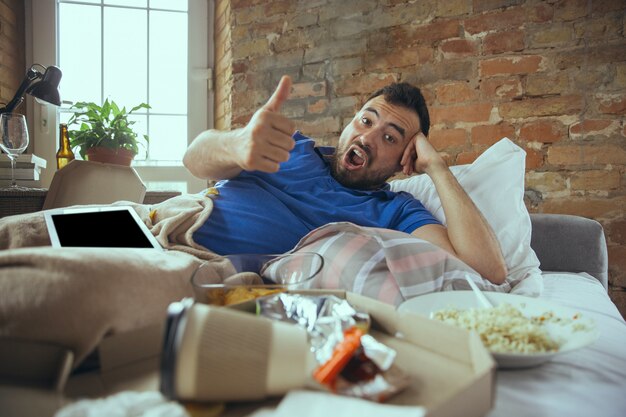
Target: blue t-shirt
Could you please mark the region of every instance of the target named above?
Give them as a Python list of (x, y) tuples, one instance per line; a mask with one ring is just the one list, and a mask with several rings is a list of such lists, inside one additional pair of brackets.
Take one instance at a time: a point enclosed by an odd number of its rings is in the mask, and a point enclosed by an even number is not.
[(193, 235), (194, 241), (221, 255), (242, 253), (272, 254), (285, 252), (291, 249), (309, 232), (328, 223), (342, 221), (351, 222), (362, 226), (388, 228), (409, 233), (426, 224), (441, 224), (422, 204), (406, 192), (391, 192), (388, 185), (381, 190), (371, 191), (356, 190), (342, 186), (331, 176), (329, 164), (321, 154), (333, 148), (316, 148), (313, 140), (297, 132), (292, 136), (296, 142), (288, 161), (281, 163), (278, 173), (270, 173), (243, 171), (233, 179), (221, 181), (216, 184), (219, 194), (211, 196), (214, 201), (213, 211), (208, 220)]

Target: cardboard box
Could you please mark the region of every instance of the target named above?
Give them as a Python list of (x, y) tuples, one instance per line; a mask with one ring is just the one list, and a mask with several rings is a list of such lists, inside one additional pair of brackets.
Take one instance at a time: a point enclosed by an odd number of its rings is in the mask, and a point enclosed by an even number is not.
[(109, 204), (121, 200), (142, 203), (146, 192), (146, 186), (132, 167), (81, 160), (73, 160), (66, 166), (56, 172), (53, 178), (43, 206), (43, 210), (74, 205), (93, 204)]
[[(298, 292), (317, 295), (331, 294), (345, 299), (358, 310), (369, 313), (372, 320), (371, 334), (379, 341), (397, 350), (396, 364), (413, 378), (413, 383), (405, 390), (389, 400), (387, 404), (408, 405), (418, 405), (427, 408), (427, 417), (483, 416), (489, 412), (494, 402), (495, 362), (476, 334), (413, 314), (396, 312), (394, 306), (346, 291), (309, 290)], [(154, 326), (148, 331), (144, 330), (108, 337), (99, 350), (100, 360), (103, 366), (98, 375), (90, 375), (94, 380), (89, 385), (85, 374), (68, 384), (76, 388), (77, 382), (81, 387), (80, 394), (90, 396), (109, 395), (121, 389), (157, 389), (159, 378), (154, 355), (158, 353), (159, 346), (155, 348), (161, 328)], [(228, 404), (222, 416), (246, 415), (259, 407), (271, 407), (277, 404), (277, 399), (269, 399), (265, 402)], [(249, 314), (254, 314), (255, 302), (251, 301), (228, 307)]]
[[(366, 297), (345, 291), (309, 290), (297, 292), (317, 295), (331, 294), (346, 300), (357, 310), (368, 313), (372, 320), (372, 328), (370, 334), (383, 343), (397, 351), (396, 364), (413, 378), (412, 385), (389, 400), (387, 404), (406, 405), (418, 405), (427, 407), (427, 417), (484, 416), (493, 407), (496, 364), (490, 353), (484, 346), (476, 334), (411, 313), (397, 312), (394, 306)], [(229, 307), (254, 314), (256, 303), (251, 301)]]

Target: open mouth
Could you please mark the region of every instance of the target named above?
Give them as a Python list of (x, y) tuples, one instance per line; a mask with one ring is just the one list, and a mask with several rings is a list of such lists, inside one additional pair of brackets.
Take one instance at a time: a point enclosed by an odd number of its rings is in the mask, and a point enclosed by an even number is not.
[(356, 170), (361, 168), (367, 165), (369, 157), (365, 149), (362, 148), (357, 145), (352, 145), (344, 155), (344, 166), (349, 170)]

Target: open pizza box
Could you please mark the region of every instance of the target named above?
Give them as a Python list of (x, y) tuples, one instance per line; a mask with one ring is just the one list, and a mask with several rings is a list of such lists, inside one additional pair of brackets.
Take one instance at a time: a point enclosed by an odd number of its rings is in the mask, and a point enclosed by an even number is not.
[[(311, 290), (297, 293), (330, 294), (346, 299), (357, 310), (370, 314), (372, 321), (371, 336), (397, 351), (396, 364), (411, 376), (412, 384), (405, 390), (388, 400), (387, 404), (420, 406), (425, 407), (427, 417), (466, 416), (484, 416), (492, 408), (494, 400), (495, 362), (476, 334), (409, 313), (398, 313), (393, 306), (352, 293), (343, 291)], [(99, 352), (101, 366), (97, 376), (93, 375), (87, 379), (84, 375), (72, 384), (71, 377), (69, 386), (80, 386), (81, 395), (89, 394), (85, 391), (90, 385), (98, 390), (91, 395), (110, 395), (121, 390), (144, 390), (159, 389), (158, 363), (159, 347), (155, 346), (162, 338), (163, 326), (154, 326), (139, 332), (134, 332), (108, 337), (101, 345)], [(280, 397), (252, 403), (240, 402), (227, 404), (222, 416), (246, 415), (261, 407), (274, 407), (280, 402)], [(228, 307), (239, 310), (247, 314), (254, 314), (256, 304), (252, 301)], [(267, 320), (259, 316), (258, 320)]]
[(43, 209), (48, 209), (87, 204), (109, 204), (121, 200), (142, 203), (146, 192), (146, 187), (133, 167), (128, 166), (80, 160), (73, 160), (66, 166), (55, 173), (45, 199)]

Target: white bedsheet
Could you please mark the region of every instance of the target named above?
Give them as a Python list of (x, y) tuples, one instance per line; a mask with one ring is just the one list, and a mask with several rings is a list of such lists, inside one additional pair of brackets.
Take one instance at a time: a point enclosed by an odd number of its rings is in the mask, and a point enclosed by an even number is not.
[(488, 417), (567, 416), (586, 416), (621, 417), (626, 416), (626, 324), (615, 306), (610, 300), (606, 291), (597, 280), (586, 274), (544, 273), (544, 290), (539, 298), (578, 310), (584, 315), (595, 320), (600, 333), (599, 339), (589, 347), (557, 357), (552, 361), (541, 366), (523, 370), (502, 370), (497, 372), (495, 405)]

